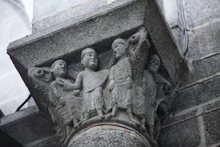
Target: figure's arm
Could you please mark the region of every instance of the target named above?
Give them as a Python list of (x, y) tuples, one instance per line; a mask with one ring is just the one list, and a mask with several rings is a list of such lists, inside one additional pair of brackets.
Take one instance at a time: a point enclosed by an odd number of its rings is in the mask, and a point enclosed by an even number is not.
[(130, 76), (129, 77), (128, 76), (126, 80), (127, 84), (127, 88), (129, 89), (132, 89), (132, 80)]
[(111, 68), (109, 75), (110, 82), (109, 82), (108, 86), (108, 90), (111, 91), (113, 90), (114, 86), (113, 74), (113, 70)]
[(65, 90), (76, 90), (81, 88), (82, 80), (83, 77), (81, 71), (77, 76), (75, 83), (65, 82), (64, 87)]
[(54, 106), (56, 105), (56, 101), (58, 97), (59, 99), (59, 95), (57, 90), (55, 86), (56, 84), (56, 82), (52, 82), (50, 85), (50, 88), (49, 86), (50, 91), (49, 102)]
[(52, 82), (50, 86), (50, 89), (53, 94), (57, 97), (59, 97), (58, 92), (56, 86), (56, 82)]

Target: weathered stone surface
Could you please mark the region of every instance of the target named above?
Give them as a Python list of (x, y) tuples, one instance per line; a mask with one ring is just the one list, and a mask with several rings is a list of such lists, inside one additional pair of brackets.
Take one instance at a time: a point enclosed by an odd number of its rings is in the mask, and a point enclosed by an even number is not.
[(1, 130), (0, 128), (0, 139), (1, 137), (0, 141), (0, 145), (3, 147), (23, 147), (22, 144), (21, 144), (11, 137), (6, 133), (2, 131)]
[(13, 43), (8, 51), (17, 69), (21, 75), (23, 79), (28, 86), (31, 93), (36, 93), (33, 96), (40, 110), (44, 110), (39, 103), (39, 99), (43, 98), (38, 92), (34, 92), (34, 88), (29, 85), (29, 81), (27, 77), (27, 70), (31, 67), (42, 65), (46, 64), (47, 65), (59, 58), (64, 57), (67, 62), (74, 61), (75, 62), (79, 62), (79, 53), (81, 49), (101, 42), (95, 50), (102, 52), (109, 50), (112, 42), (112, 37), (122, 34), (128, 31), (133, 34), (132, 30), (144, 24), (145, 5), (144, 1), (138, 2), (133, 0), (127, 1), (122, 0), (109, 6), (92, 13), (84, 19), (76, 21), (71, 20), (53, 28), (50, 28), (44, 31), (33, 34), (27, 37)]
[(205, 130), (206, 142), (208, 146), (216, 143), (220, 142), (220, 116), (219, 118), (220, 114), (220, 110), (217, 110), (211, 113), (208, 113), (203, 115), (204, 120)]
[(177, 92), (172, 104), (171, 111), (174, 112), (180, 111), (186, 109), (203, 103), (213, 99), (219, 96), (220, 96), (220, 92), (219, 88), (220, 84), (220, 77), (218, 76), (215, 77), (200, 83), (194, 85), (186, 88), (182, 90)]
[(25, 147), (60, 147), (60, 142), (59, 144), (57, 136), (52, 136), (38, 140), (35, 141), (25, 145)]
[(189, 84), (193, 83), (197, 81), (209, 77), (207, 76), (212, 76), (219, 73), (220, 71), (220, 55), (219, 53), (212, 56), (205, 58), (201, 60), (194, 61), (192, 64), (193, 65), (193, 69), (190, 73), (186, 75), (182, 81), (181, 86), (182, 87), (183, 87)]
[(165, 18), (162, 16), (162, 12), (161, 11), (157, 5), (153, 0), (149, 0), (148, 3), (146, 11), (145, 24), (146, 28), (149, 33), (151, 40), (162, 60), (163, 65), (164, 65), (173, 81), (175, 81), (181, 77), (183, 72), (187, 70), (187, 66), (182, 57), (180, 53), (180, 49), (178, 48), (176, 43), (172, 41), (174, 37), (170, 35), (170, 30), (165, 22)]
[[(212, 0), (210, 3), (210, 0), (186, 0), (185, 3), (184, 8), (186, 15), (187, 23), (191, 29), (199, 25), (201, 25), (205, 23), (209, 22), (217, 18), (220, 18), (220, 5), (219, 0)], [(206, 36), (205, 33), (204, 36)]]
[(0, 126), (2, 126), (13, 122), (18, 120), (22, 119), (31, 115), (36, 115), (39, 111), (37, 107), (35, 106), (31, 107), (30, 107), (26, 109), (21, 110), (17, 112), (14, 113), (16, 114), (7, 115), (1, 118)]
[(126, 38), (135, 32), (139, 27), (144, 25), (148, 31), (150, 41), (152, 44), (152, 48), (156, 50), (161, 58), (162, 65), (167, 69), (166, 75), (174, 82), (177, 82), (186, 68), (184, 61), (179, 53), (178, 49), (171, 36), (162, 16), (161, 15), (157, 6), (153, 0), (148, 2), (140, 0), (131, 0), (129, 1), (121, 0), (97, 11), (91, 14), (83, 20), (79, 21), (70, 20), (64, 24), (50, 28), (46, 30), (29, 36), (11, 44), (8, 50), (12, 60), (32, 94), (38, 106), (41, 111), (47, 111), (39, 102), (44, 96), (38, 91), (34, 90), (34, 88), (30, 83), (27, 77), (27, 70), (34, 66), (46, 66), (51, 65), (53, 61), (60, 58), (64, 59), (68, 62), (79, 62), (79, 54), (82, 49), (89, 46), (96, 48), (97, 52), (100, 53), (110, 49), (112, 41), (119, 35), (124, 38)]
[(208, 113), (212, 111), (216, 111), (215, 110), (220, 108), (220, 98), (219, 97), (217, 98), (212, 102), (206, 105), (205, 105), (202, 107), (203, 113)]
[[(127, 1), (121, 0), (90, 14), (83, 19), (77, 20), (70, 20), (67, 22), (29, 36), (13, 43), (9, 47), (8, 52), (16, 67), (27, 84), (26, 77), (26, 73), (28, 68), (38, 65), (41, 65), (55, 60), (64, 56), (71, 58), (76, 55), (76, 51), (80, 51), (82, 48), (96, 44), (101, 41), (105, 41), (105, 45), (101, 45), (102, 49), (106, 50), (108, 45), (112, 42), (112, 37), (123, 34), (128, 36), (134, 32), (133, 30), (145, 24), (145, 25), (160, 56), (162, 57), (163, 63), (166, 67), (169, 73), (171, 78), (177, 79), (181, 74), (184, 69), (183, 62), (184, 62), (178, 51), (176, 44), (174, 43), (169, 31), (161, 16), (157, 7), (153, 0), (150, 0), (149, 2), (137, 0), (138, 1), (132, 0)], [(173, 54), (172, 58), (170, 58), (170, 54)], [(171, 64), (174, 66), (169, 66)]]
[(197, 112), (197, 109), (195, 109), (193, 110), (182, 114), (176, 115), (174, 112), (172, 115), (172, 111), (169, 117), (167, 117), (167, 119), (165, 123), (164, 122), (164, 127), (171, 126), (175, 124), (179, 124), (177, 123), (184, 121), (188, 121), (188, 119), (192, 119), (191, 118), (196, 116)]
[(198, 123), (197, 118), (195, 118), (188, 120), (168, 127), (162, 129), (161, 134), (159, 137), (158, 144), (159, 142), (159, 147), (194, 147), (199, 145), (200, 143), (200, 135)]
[[(42, 99), (39, 99), (40, 104), (48, 110), (55, 127), (56, 133), (61, 143), (67, 144), (71, 135), (76, 133), (78, 129), (82, 129), (93, 123), (97, 123), (102, 122), (103, 119), (111, 121), (120, 120), (127, 125), (144, 130), (148, 128), (146, 132), (154, 138), (158, 135), (157, 133), (160, 128), (159, 121), (162, 122), (164, 118), (168, 113), (169, 100), (168, 102), (167, 97), (172, 91), (172, 84), (162, 76), (160, 72), (161, 64), (161, 60), (159, 56), (155, 54), (151, 55), (147, 61), (146, 60), (150, 46), (149, 37), (145, 28), (141, 27), (137, 32), (128, 38), (118, 38), (114, 40), (111, 46), (116, 60), (115, 64), (105, 70), (100, 69), (98, 63), (102, 62), (98, 57), (96, 50), (91, 47), (83, 49), (81, 53), (81, 59), (82, 69), (76, 69), (76, 67), (70, 66), (62, 59), (54, 61), (50, 67), (33, 67), (28, 70), (28, 75), (35, 91), (45, 97), (38, 96)], [(71, 70), (77, 72), (77, 76), (70, 75)], [(75, 79), (75, 83), (71, 78), (71, 77)], [(78, 94), (74, 93), (78, 89)], [(144, 69), (146, 65), (148, 69)]]
[[(115, 122), (119, 122), (136, 128), (145, 130), (148, 127), (145, 133), (146, 136), (150, 135), (153, 139), (156, 136), (153, 129), (160, 125), (158, 120), (158, 125), (154, 127), (155, 121), (147, 117), (154, 117), (154, 109), (158, 110), (158, 117), (168, 114), (167, 102), (165, 100), (167, 94), (172, 92), (172, 87), (170, 82), (177, 84), (186, 68), (184, 60), (179, 51), (159, 11), (157, 4), (152, 0), (147, 1), (139, 0), (135, 0), (125, 1), (123, 0), (103, 10), (99, 10), (82, 21), (71, 22), (71, 19), (66, 23), (32, 35), (19, 41), (15, 42), (9, 47), (8, 52), (16, 67), (29, 88), (37, 104), (41, 105), (44, 109), (50, 112), (52, 121), (57, 124), (56, 128), (57, 132), (63, 129), (63, 133), (57, 133), (61, 138), (63, 144), (68, 143), (74, 133), (83, 128), (91, 125), (91, 123), (103, 122), (103, 119)], [(73, 72), (78, 77), (71, 76), (67, 77), (67, 72), (66, 62), (72, 64), (79, 64), (79, 54), (82, 49), (90, 47), (95, 48), (98, 54), (103, 54), (113, 48), (115, 56), (118, 61), (113, 67), (118, 65), (120, 67), (109, 71), (116, 71), (117, 74), (113, 75), (114, 82), (111, 95), (119, 101), (112, 101), (118, 105), (105, 111), (102, 100), (104, 99), (102, 93), (108, 74), (97, 76), (99, 71), (98, 66), (97, 56), (94, 50), (90, 48), (85, 54), (83, 49), (81, 56), (81, 63), (83, 64), (84, 70), (79, 69)], [(61, 92), (68, 91), (79, 90), (82, 92), (78, 95), (83, 99), (82, 117), (77, 118), (77, 123), (70, 117), (73, 115), (67, 116), (68, 120), (63, 117), (69, 109), (65, 110), (64, 106), (70, 103), (64, 100), (65, 94), (63, 96)], [(86, 143), (81, 146), (88, 146), (93, 135), (95, 141), (93, 146), (104, 145), (98, 142), (96, 138), (107, 134), (101, 142), (106, 143), (109, 139), (109, 144), (119, 137), (126, 132), (121, 133), (108, 131), (104, 132), (103, 127), (102, 130), (97, 132), (96, 135), (88, 133), (76, 139), (71, 140), (70, 146), (77, 146), (81, 143)], [(152, 62), (148, 69), (151, 73), (152, 80), (155, 80), (156, 92), (152, 97), (154, 97), (152, 103), (148, 102), (143, 94), (142, 84), (143, 82), (143, 75), (147, 66), (145, 59), (148, 55), (148, 48), (151, 48), (151, 54), (159, 54), (154, 56), (148, 63)], [(143, 141), (142, 135), (138, 134), (141, 139), (136, 137), (130, 138), (131, 132), (129, 132), (125, 138), (119, 139), (125, 142), (120, 142), (115, 146), (151, 146), (147, 141)], [(37, 80), (33, 78), (29, 83), (27, 76), (27, 72), (34, 68), (43, 69), (37, 70), (33, 75), (42, 80), (42, 87), (37, 84)], [(114, 47), (112, 43), (118, 36), (129, 39), (124, 42), (124, 48), (121, 42)], [(112, 113), (115, 107), (121, 109), (117, 114), (111, 113), (110, 116), (106, 114), (112, 109)], [(145, 110), (146, 105), (153, 110), (149, 116)], [(122, 52), (121, 59), (127, 59), (121, 65), (118, 55)], [(137, 96), (131, 100), (134, 85)], [(50, 109), (50, 105), (55, 105), (54, 109)], [(131, 35), (139, 29), (139, 33)], [(32, 134), (27, 131), (23, 134)], [(41, 72), (45, 70), (48, 75)], [(125, 85), (122, 89), (120, 83)], [(125, 58), (130, 54), (131, 58)], [(121, 94), (127, 96), (125, 99)], [(44, 99), (45, 103), (40, 104)], [(39, 136), (42, 134), (34, 133)], [(52, 83), (51, 87), (47, 86)], [(64, 60), (56, 60), (60, 58)], [(129, 63), (124, 65), (126, 61)], [(166, 78), (162, 78), (164, 74)], [(33, 122), (29, 121), (29, 125)], [(132, 140), (130, 142), (124, 140)], [(27, 140), (23, 142), (29, 143)], [(126, 43), (130, 44), (127, 47)], [(71, 109), (75, 106), (70, 106)], [(75, 70), (75, 68), (68, 70)]]
[(137, 132), (130, 128), (125, 127), (115, 124), (111, 125), (104, 124), (91, 127), (82, 131), (78, 134), (74, 136), (72, 140), (69, 144), (68, 147), (150, 147), (150, 145), (146, 138), (139, 134)]
[[(82, 21), (77, 21), (69, 20), (69, 21), (44, 31), (34, 34), (15, 42), (11, 44), (7, 52), (14, 57), (21, 65), (27, 68), (42, 64), (46, 62), (59, 58), (65, 55), (69, 55), (73, 52), (92, 45), (105, 39), (113, 37), (118, 35), (129, 30), (136, 28), (143, 25), (145, 6), (144, 2), (130, 4), (129, 6), (129, 2), (124, 2), (125, 6), (121, 5), (123, 4), (110, 7), (110, 6), (103, 10), (98, 11), (94, 14), (90, 14), (87, 18)], [(21, 56), (17, 55), (23, 55)]]
[[(56, 5), (54, 6), (66, 7), (68, 8), (62, 10), (62, 8), (60, 12), (54, 13), (54, 10), (49, 10), (43, 7), (44, 8), (39, 8), (35, 11), (37, 14), (40, 13), (39, 16), (37, 16), (35, 16), (32, 27), (32, 32), (37, 32), (37, 31), (45, 29), (57, 24), (64, 22), (70, 19), (80, 19), (77, 17), (83, 17), (83, 13), (84, 14), (94, 11), (98, 8), (107, 4), (107, 1), (105, 0), (93, 0), (86, 3), (76, 5), (75, 6), (74, 1), (66, 1), (66, 3), (62, 1), (61, 6), (60, 5)], [(59, 10), (57, 9), (56, 9), (52, 6), (49, 4), (45, 4), (50, 6), (48, 7), (56, 10), (55, 11)], [(40, 5), (38, 4), (43, 2), (38, 0), (36, 5)], [(42, 11), (40, 10), (46, 11), (44, 15)], [(59, 1), (57, 1), (53, 3), (57, 3)], [(45, 15), (47, 16), (49, 15), (49, 17), (45, 17)], [(42, 15), (40, 19), (40, 16), (41, 14)], [(50, 13), (52, 13), (52, 17), (51, 15)], [(51, 3), (51, 1), (48, 2)], [(63, 5), (67, 4), (66, 5), (66, 6)], [(70, 6), (73, 5), (73, 7)], [(45, 9), (47, 10), (42, 10)], [(45, 3), (44, 1), (43, 3)], [(47, 14), (48, 12), (49, 14)], [(51, 11), (53, 12), (50, 12)]]
[(197, 106), (192, 109), (188, 109), (178, 112), (180, 113), (170, 112), (169, 118), (168, 116), (164, 125), (164, 127), (172, 125), (178, 123), (182, 121), (187, 121), (187, 120), (200, 115), (202, 114), (206, 114), (216, 110), (220, 108), (220, 97), (218, 97), (214, 99), (209, 101), (206, 103), (200, 106)]
[[(51, 123), (48, 120), (38, 113), (34, 113), (21, 117), (18, 119), (16, 115), (20, 113), (18, 112), (5, 117), (7, 117), (7, 121), (2, 119), (2, 125), (1, 123), (0, 129), (5, 132), (19, 142), (23, 144), (23, 145), (39, 139), (41, 139), (49, 136), (54, 135), (53, 127)], [(26, 112), (27, 111), (31, 110), (27, 108)], [(25, 111), (26, 110), (23, 110), (21, 111)], [(12, 119), (15, 118), (16, 120)]]
[(194, 59), (198, 59), (202, 57), (206, 56), (215, 52), (219, 52), (220, 48), (220, 44), (219, 40), (220, 36), (220, 21), (215, 22), (208, 24), (210, 25), (205, 25), (201, 27), (196, 29), (189, 32), (189, 50), (187, 54), (187, 57), (194, 60)]
[(175, 39), (175, 41), (176, 41), (180, 48), (179, 49), (181, 50), (179, 50), (181, 54), (184, 54), (185, 51), (182, 46), (183, 46), (183, 38), (184, 40), (183, 36), (183, 32), (178, 28), (172, 28), (171, 31)]

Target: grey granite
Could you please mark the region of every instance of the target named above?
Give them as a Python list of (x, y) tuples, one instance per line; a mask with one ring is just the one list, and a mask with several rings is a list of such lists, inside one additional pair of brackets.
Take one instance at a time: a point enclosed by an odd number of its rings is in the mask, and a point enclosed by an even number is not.
[(31, 67), (38, 66), (49, 66), (56, 60), (61, 58), (66, 60), (67, 63), (72, 62), (78, 63), (80, 59), (79, 58), (80, 51), (84, 48), (91, 46), (95, 48), (98, 53), (102, 53), (110, 49), (112, 41), (117, 37), (127, 38), (136, 31), (140, 26), (145, 26), (149, 34), (149, 39), (153, 49), (157, 52), (161, 59), (162, 64), (166, 70), (166, 75), (171, 79), (172, 83), (177, 84), (182, 75), (186, 70), (186, 65), (180, 53), (178, 48), (173, 39), (156, 3), (152, 0), (147, 1), (141, 0), (130, 0), (128, 1), (120, 0), (105, 7), (99, 9), (95, 12), (90, 14), (83, 19), (75, 20), (69, 20), (69, 21), (36, 33), (9, 44), (8, 53), (25, 83), (31, 92), (36, 103), (41, 111), (48, 111), (39, 103), (40, 99), (44, 99), (45, 96), (38, 91), (34, 89), (33, 85), (31, 85), (27, 77), (27, 72)]
[(219, 0), (212, 0), (210, 3), (210, 0), (186, 0), (185, 3), (184, 8), (186, 15), (186, 19), (187, 23), (191, 29), (197, 26), (202, 25), (214, 20), (215, 19), (219, 19), (220, 17), (220, 10), (219, 6), (220, 6)]
[(193, 61), (192, 63), (193, 69), (191, 72), (184, 77), (181, 83), (181, 87), (185, 87), (186, 86), (194, 83), (198, 81), (214, 75), (219, 74), (220, 70), (220, 53), (212, 53), (214, 54), (210, 54), (210, 56), (202, 58), (203, 59)]
[(172, 112), (176, 112), (184, 110), (189, 108), (203, 103), (216, 98), (216, 97), (220, 96), (220, 92), (219, 88), (220, 84), (220, 77), (218, 76), (215, 77), (202, 82), (186, 88), (177, 92), (172, 104), (171, 110)]
[[(57, 134), (61, 143), (68, 143), (70, 138), (69, 147), (84, 146), (104, 146), (107, 141), (107, 146), (153, 146), (145, 137), (150, 136), (157, 139), (158, 133), (153, 131), (155, 127), (158, 132), (160, 128), (161, 116), (167, 115), (168, 111), (167, 96), (172, 93), (172, 87), (177, 85), (184, 73), (187, 73), (187, 68), (185, 60), (182, 56), (166, 24), (156, 1), (150, 0), (121, 0), (102, 8), (82, 19), (76, 20), (70, 19), (69, 21), (33, 34), (13, 43), (9, 45), (8, 53), (16, 67), (29, 89), (40, 109), (47, 117), (48, 111), (51, 116), (51, 119), (55, 126)], [(20, 133), (19, 129), (14, 136), (27, 145), (35, 140), (39, 140), (52, 135), (52, 127), (47, 119), (39, 115), (23, 123), (27, 126), (35, 126), (22, 132), (30, 135), (33, 139), (25, 138)], [(103, 55), (111, 49), (113, 47), (113, 53), (118, 61), (110, 69), (110, 76), (109, 89), (113, 98), (110, 104), (112, 112), (108, 114), (109, 110), (105, 110), (103, 104), (104, 97), (103, 94), (108, 74), (98, 68), (98, 62), (97, 55)], [(97, 128), (91, 132), (91, 128), (77, 132), (84, 127), (91, 127), (91, 124), (106, 120), (113, 121), (121, 119), (125, 119), (122, 124), (128, 124), (135, 128), (146, 130), (145, 136), (126, 126), (119, 127), (114, 125), (106, 127)], [(71, 92), (65, 93), (68, 90), (74, 92), (73, 90), (80, 90), (83, 96), (82, 117), (74, 117), (76, 112), (69, 111), (70, 108), (75, 111), (75, 105), (80, 106), (80, 104), (76, 103), (70, 107), (66, 106), (70, 104), (69, 98), (76, 97)], [(149, 84), (145, 90), (152, 88), (152, 95), (148, 94), (145, 98), (142, 85), (143, 83), (143, 76), (149, 78), (145, 84)], [(80, 62), (80, 53), (82, 50), (81, 63), (83, 64), (84, 70), (77, 67)], [(68, 69), (75, 73), (71, 76), (67, 76)], [(7, 131), (14, 135), (10, 130), (14, 127), (12, 125)], [(18, 128), (22, 128), (20, 123), (17, 121)], [(146, 101), (147, 98), (152, 99), (152, 101)], [(66, 66), (68, 63), (73, 69)], [(146, 62), (147, 57), (149, 57), (148, 64)], [(158, 119), (151, 119), (157, 116), (158, 114)], [(97, 114), (92, 114), (95, 109)], [(120, 87), (122, 83), (126, 87)], [(148, 49), (151, 51), (148, 56)], [(120, 95), (126, 95), (126, 98)], [(158, 111), (156, 115), (154, 110)], [(124, 39), (116, 39), (118, 37)], [(39, 123), (38, 126), (34, 123)]]
[[(27, 69), (31, 67), (53, 61), (64, 56), (71, 56), (81, 49), (88, 46), (98, 43), (107, 39), (111, 42), (111, 38), (125, 33), (141, 26), (145, 24), (154, 45), (159, 54), (162, 57), (163, 63), (167, 69), (171, 77), (175, 80), (180, 77), (185, 66), (184, 62), (172, 37), (163, 18), (159, 12), (159, 10), (153, 0), (147, 1), (138, 0), (138, 1), (133, 0), (125, 1), (121, 0), (92, 13), (83, 19), (77, 20), (70, 20), (64, 23), (26, 37), (9, 45), (8, 53), (25, 82)], [(170, 56), (172, 53), (172, 59)]]
[(217, 111), (214, 111), (210, 113), (203, 115), (205, 130), (206, 142), (207, 146), (217, 143), (219, 143), (220, 141), (220, 116), (219, 118), (220, 114), (220, 111), (219, 110), (215, 110)]
[(38, 91), (34, 91), (30, 84), (29, 86), (29, 81), (27, 77), (27, 70), (32, 67), (41, 65), (47, 65), (52, 62), (59, 58), (63, 57), (67, 60), (76, 60), (73, 62), (79, 62), (78, 58), (80, 53), (81, 49), (99, 43), (99, 49), (97, 46), (96, 49), (102, 52), (110, 48), (110, 44), (112, 43), (112, 38), (118, 35), (134, 29), (141, 26), (144, 22), (144, 18), (145, 6), (142, 1), (137, 2), (135, 1), (131, 4), (132, 1), (120, 1), (93, 13), (81, 20), (76, 21), (70, 20), (62, 24), (37, 33), (17, 41), (9, 45), (8, 53), (10, 54), (11, 58), (24, 81), (28, 86), (40, 110), (44, 112), (44, 108), (39, 104), (39, 99), (43, 97)]
[(177, 124), (161, 129), (161, 134), (159, 137), (158, 144), (159, 142), (159, 147), (194, 147), (199, 145), (200, 143), (200, 136), (199, 125), (197, 119), (198, 118), (194, 118)]
[(61, 146), (56, 135), (52, 136), (50, 136), (42, 139), (36, 140), (30, 143), (26, 144), (25, 143), (25, 147), (59, 147)]
[(145, 23), (144, 23), (150, 35), (151, 40), (155, 47), (162, 60), (163, 65), (164, 65), (168, 72), (172, 80), (176, 82), (182, 77), (183, 73), (187, 71), (187, 64), (181, 54), (176, 42), (173, 42), (174, 38), (171, 34), (170, 30), (165, 22), (165, 18), (164, 18), (160, 9), (156, 1), (150, 0), (148, 2), (148, 3), (146, 11)]
[(219, 52), (220, 46), (219, 40), (220, 36), (220, 21), (215, 21), (217, 22), (212, 22), (208, 24), (210, 25), (205, 25), (189, 32), (189, 50), (187, 54), (187, 57), (193, 60), (198, 59), (213, 53), (218, 52)]
[[(78, 19), (78, 18), (83, 16), (88, 13), (90, 13), (94, 11), (98, 8), (103, 7), (101, 6), (107, 5), (107, 1), (105, 0), (90, 0), (89, 2), (83, 3), (75, 6), (74, 3), (72, 4), (73, 1), (70, 1), (68, 7), (68, 4), (66, 4), (67, 6), (66, 7), (68, 8), (59, 11), (54, 14), (54, 11), (50, 12), (52, 13), (52, 17), (51, 14), (44, 14), (46, 17), (40, 18), (40, 16), (34, 16), (36, 17), (33, 22), (32, 28), (32, 32), (37, 32), (37, 31), (45, 29), (69, 20), (70, 19)], [(41, 8), (39, 8), (34, 12), (38, 13), (42, 13), (41, 10)], [(48, 5), (50, 9), (50, 1), (45, 5)], [(46, 2), (40, 1), (39, 0), (38, 5), (43, 2), (44, 3)], [(54, 8), (56, 12), (58, 10)], [(65, 2), (62, 2), (62, 4), (65, 3)], [(71, 5), (74, 5), (74, 6), (71, 7)], [(69, 3), (68, 2), (67, 0), (66, 3)], [(43, 15), (43, 14), (39, 14), (39, 15)]]
[(9, 115), (7, 115), (1, 118), (0, 126), (2, 126), (6, 124), (12, 123), (13, 122), (18, 121), (26, 117), (33, 116), (31, 115), (36, 115), (39, 111), (37, 107), (35, 106), (31, 106), (33, 107), (30, 107), (26, 109), (24, 109)]
[(188, 120), (196, 116), (197, 114), (197, 109), (195, 109), (190, 111), (189, 111), (179, 115), (175, 115), (177, 114), (171, 112), (169, 116), (168, 118), (167, 116), (165, 123), (164, 122), (163, 127), (165, 127), (172, 126), (184, 121), (190, 121)]
[(142, 136), (130, 128), (125, 127), (117, 124), (107, 125), (109, 124), (102, 124), (104, 125), (99, 125), (91, 127), (87, 129), (83, 130), (73, 138), (71, 142), (69, 143), (68, 147), (150, 147), (150, 145), (148, 141)]
[(50, 136), (54, 135), (53, 126), (51, 122), (44, 116), (38, 113), (35, 112), (37, 111), (30, 111), (30, 109), (25, 109), (27, 110), (22, 110), (22, 112), (17, 112), (8, 116), (5, 117), (7, 118), (3, 118), (1, 123), (0, 125), (0, 129), (6, 133), (20, 143), (24, 145), (33, 141), (44, 138)]

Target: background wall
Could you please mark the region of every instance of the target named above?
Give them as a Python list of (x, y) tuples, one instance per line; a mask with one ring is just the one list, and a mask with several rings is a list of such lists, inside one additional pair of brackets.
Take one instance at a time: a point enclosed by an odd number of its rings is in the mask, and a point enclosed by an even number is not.
[(186, 147), (192, 147), (196, 146), (203, 147), (215, 147), (220, 146), (220, 118), (219, 120), (220, 112), (220, 74), (220, 0), (163, 0), (163, 4), (162, 6), (164, 14), (172, 32), (181, 50), (180, 51), (191, 64), (191, 70), (182, 80), (176, 96), (173, 101), (170, 115), (166, 123), (163, 127), (159, 141), (161, 147), (175, 147), (179, 146)]

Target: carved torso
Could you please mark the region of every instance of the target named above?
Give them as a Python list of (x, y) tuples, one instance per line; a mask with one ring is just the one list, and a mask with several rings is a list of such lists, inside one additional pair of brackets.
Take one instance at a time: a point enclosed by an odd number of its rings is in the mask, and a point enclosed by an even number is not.
[(93, 71), (89, 72), (85, 71), (80, 72), (79, 74), (82, 74), (83, 78), (82, 81), (83, 87), (82, 85), (83, 89), (83, 92), (87, 93), (90, 92), (98, 87), (103, 85), (103, 84), (106, 80), (108, 76), (108, 71), (106, 70), (103, 70), (99, 71), (95, 71), (97, 72)]
[(82, 112), (93, 113), (97, 108), (102, 109), (103, 104), (102, 95), (102, 86), (105, 82), (107, 79), (108, 75), (108, 71), (106, 70), (102, 70), (97, 72), (90, 71), (92, 72), (83, 71), (79, 74), (82, 74), (82, 84), (83, 90), (82, 88), (83, 94), (83, 105)]
[(131, 65), (129, 61), (129, 58), (127, 57), (123, 59), (118, 62), (111, 68), (112, 79), (114, 80), (115, 84), (121, 84), (126, 81), (127, 78), (132, 76), (132, 72)]
[(114, 87), (112, 91), (112, 96), (115, 102), (116, 101), (117, 103), (119, 108), (127, 108), (130, 104), (131, 106), (131, 100), (129, 95), (128, 97), (129, 92), (127, 78), (131, 77), (132, 76), (131, 65), (128, 59), (128, 57), (125, 58), (121, 60), (111, 68), (110, 75), (111, 73), (112, 78), (114, 81)]

